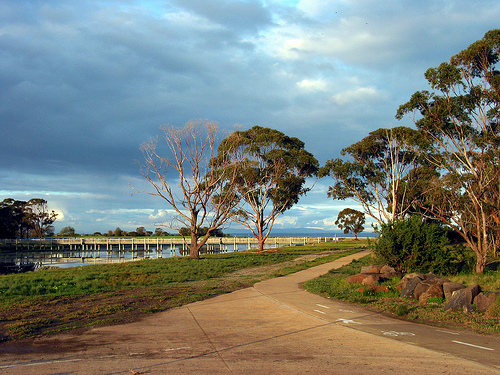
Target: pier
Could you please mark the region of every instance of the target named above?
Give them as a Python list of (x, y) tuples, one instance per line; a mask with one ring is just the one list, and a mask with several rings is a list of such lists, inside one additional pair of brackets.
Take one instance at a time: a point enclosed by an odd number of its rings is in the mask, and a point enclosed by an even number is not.
[[(104, 237), (82, 237), (78, 238), (49, 238), (41, 240), (37, 239), (0, 239), (0, 262), (15, 262), (19, 264), (29, 264), (34, 263), (42, 265), (69, 263), (88, 264), (111, 263), (147, 259), (155, 259), (189, 255), (189, 242), (179, 237), (112, 238)], [(256, 237), (210, 237), (199, 254), (212, 254), (234, 252), (255, 249), (259, 246)], [(336, 237), (271, 237), (266, 240), (265, 249), (335, 241), (341, 240)]]

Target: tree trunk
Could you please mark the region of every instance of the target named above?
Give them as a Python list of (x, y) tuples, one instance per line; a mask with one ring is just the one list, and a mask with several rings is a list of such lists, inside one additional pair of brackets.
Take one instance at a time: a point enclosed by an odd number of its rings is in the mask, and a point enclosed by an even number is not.
[(258, 241), (258, 252), (263, 252), (264, 250), (264, 246), (265, 240), (261, 234), (259, 234)]
[(190, 258), (195, 259), (199, 259), (199, 252), (198, 241), (196, 233), (191, 232), (191, 242), (189, 247), (190, 251)]
[(484, 272), (487, 258), (482, 254), (479, 251), (477, 252), (476, 253), (477, 258), (476, 263), (476, 273), (481, 274)]

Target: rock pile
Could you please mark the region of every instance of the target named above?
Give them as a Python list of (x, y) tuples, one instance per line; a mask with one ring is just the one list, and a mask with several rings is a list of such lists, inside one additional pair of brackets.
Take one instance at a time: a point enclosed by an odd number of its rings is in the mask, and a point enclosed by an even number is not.
[(375, 292), (388, 292), (389, 288), (381, 283), (394, 277), (402, 278), (395, 288), (400, 292), (400, 296), (404, 298), (417, 299), (422, 304), (426, 304), (429, 299), (437, 298), (441, 298), (445, 300), (444, 310), (462, 310), (466, 312), (471, 312), (475, 310), (488, 313), (488, 309), (495, 303), (496, 298), (500, 297), (500, 292), (486, 294), (481, 291), (481, 287), (477, 284), (472, 286), (467, 287), (462, 284), (452, 282), (448, 279), (431, 273), (424, 274), (418, 273), (403, 274), (396, 272), (394, 268), (385, 265), (380, 267), (376, 266), (363, 267), (361, 273), (350, 276), (345, 280), (349, 283), (354, 283), (364, 285), (357, 290), (361, 292), (368, 290)]

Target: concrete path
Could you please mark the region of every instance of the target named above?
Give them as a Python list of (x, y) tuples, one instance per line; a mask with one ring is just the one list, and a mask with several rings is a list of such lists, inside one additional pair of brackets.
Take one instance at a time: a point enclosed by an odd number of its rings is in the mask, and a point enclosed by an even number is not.
[[(93, 329), (79, 336), (67, 334), (37, 340), (33, 347), (25, 348), (24, 353), (10, 353), (5, 349), (0, 357), (0, 374), (263, 374), (367, 374), (386, 373), (411, 374), (500, 374), (500, 344), (498, 339), (446, 331), (390, 319), (300, 290), (299, 284), (327, 272), (366, 254), (359, 253), (352, 256), (291, 275), (262, 282), (250, 288), (149, 316), (144, 320), (130, 324)], [(446, 353), (450, 346), (454, 355)]]

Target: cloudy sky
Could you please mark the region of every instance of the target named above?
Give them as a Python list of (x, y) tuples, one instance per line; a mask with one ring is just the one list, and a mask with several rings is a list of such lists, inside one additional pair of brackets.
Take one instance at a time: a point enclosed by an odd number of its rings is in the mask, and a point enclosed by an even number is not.
[[(496, 0), (383, 0), (77, 0), (0, 0), (0, 200), (9, 197), (22, 200), (43, 197), (60, 216), (55, 224), (56, 232), (68, 224), (81, 233), (106, 232), (117, 227), (130, 231), (142, 225), (149, 229), (168, 218), (168, 207), (160, 200), (144, 194), (132, 194), (131, 186), (144, 186), (136, 160), (141, 160), (140, 144), (158, 134), (160, 125), (182, 126), (192, 119), (216, 120), (224, 130), (247, 129), (255, 125), (273, 128), (301, 139), (321, 163), (340, 155), (340, 150), (361, 139), (377, 128), (401, 125), (394, 117), (396, 111), (415, 91), (427, 88), (423, 75), (427, 68), (437, 66), (482, 37), (486, 31), (500, 27), (500, 3)], [(331, 179), (316, 181), (312, 191), (280, 219), (275, 228), (336, 230), (334, 223), (339, 211), (353, 204), (326, 199), (326, 191)]]

